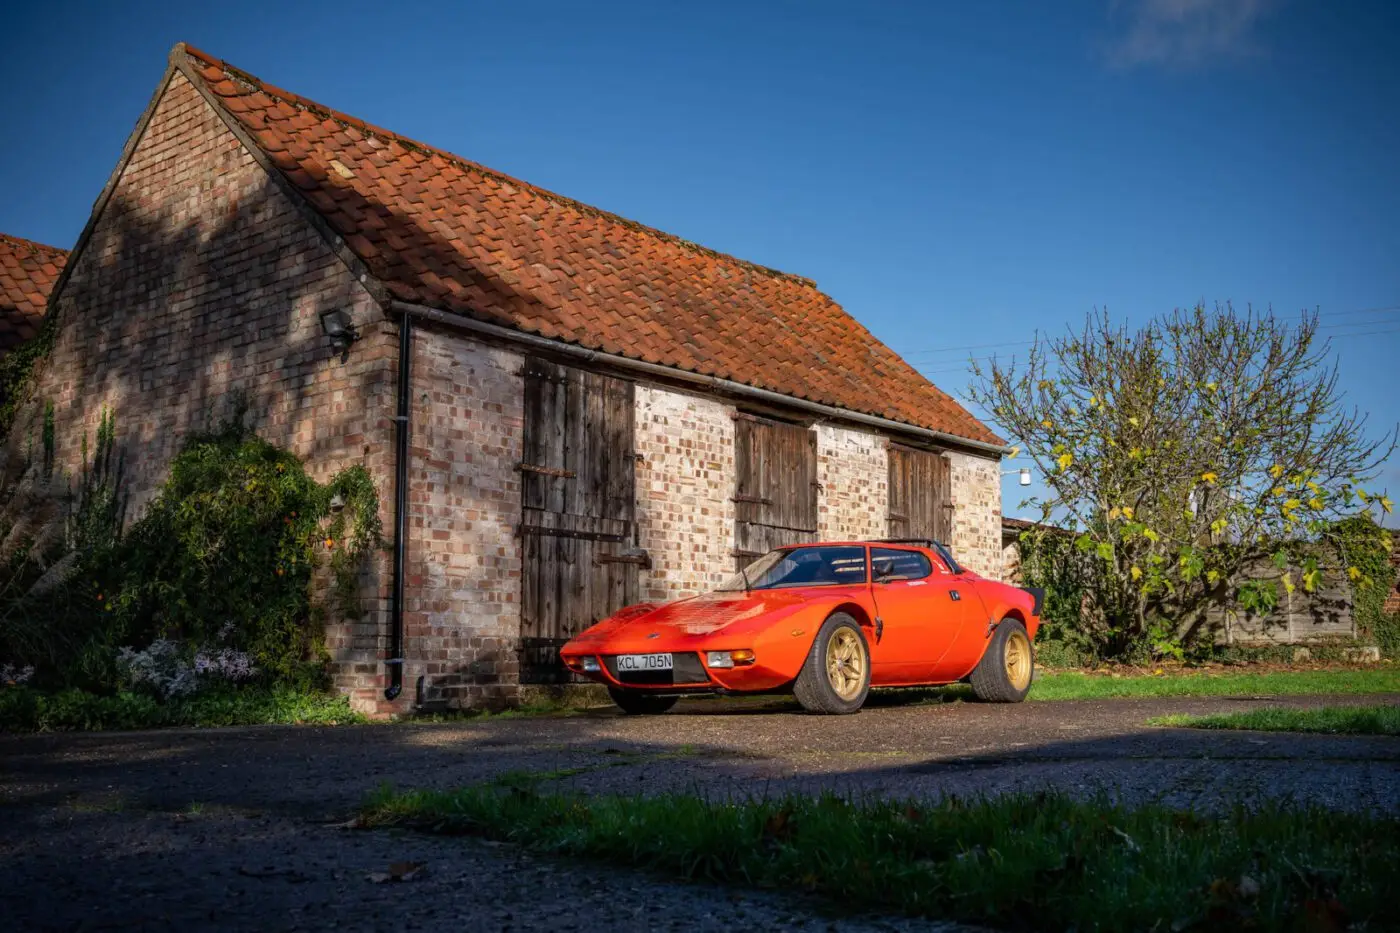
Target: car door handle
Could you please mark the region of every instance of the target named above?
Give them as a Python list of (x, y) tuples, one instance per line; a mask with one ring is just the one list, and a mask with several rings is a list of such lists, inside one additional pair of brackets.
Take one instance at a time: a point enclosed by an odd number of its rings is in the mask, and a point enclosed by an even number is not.
[(960, 601), (960, 593), (956, 590), (949, 590), (950, 598), (954, 601)]

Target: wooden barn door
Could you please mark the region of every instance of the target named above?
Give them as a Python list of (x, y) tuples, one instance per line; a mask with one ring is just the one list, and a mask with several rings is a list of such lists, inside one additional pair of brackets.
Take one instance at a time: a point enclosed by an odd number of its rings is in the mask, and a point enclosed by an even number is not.
[(940, 454), (891, 444), (888, 452), (889, 468), (889, 513), (888, 534), (889, 538), (932, 539), (946, 543), (951, 536), (952, 511), (951, 480), (949, 461)]
[(735, 556), (737, 569), (777, 546), (815, 541), (817, 530), (816, 434), (804, 426), (783, 423), (741, 413), (736, 416), (736, 493), (734, 497), (736, 520)]
[(520, 527), (523, 549), (521, 644), (521, 682), (555, 682), (569, 679), (558, 658), (558, 648), (573, 635), (638, 599), (638, 563), (621, 553), (635, 544), (634, 385), (629, 382), (531, 358), (526, 360), (522, 476), (523, 521)]

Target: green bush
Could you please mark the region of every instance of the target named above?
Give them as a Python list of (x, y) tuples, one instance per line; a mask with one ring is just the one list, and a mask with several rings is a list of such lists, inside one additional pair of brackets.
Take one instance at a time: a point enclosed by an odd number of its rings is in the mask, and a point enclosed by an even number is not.
[(346, 698), (287, 686), (258, 686), (214, 689), (191, 697), (162, 702), (145, 693), (122, 692), (111, 695), (100, 695), (76, 689), (48, 692), (22, 687), (0, 688), (0, 732), (17, 733), (142, 729), (181, 726), (223, 726), (269, 724), (339, 724), (365, 722), (365, 718), (351, 709)]
[(326, 607), (312, 602), (312, 582), (317, 566), (328, 565), (335, 608), (348, 617), (358, 617), (357, 584), (365, 559), (381, 543), (377, 495), (368, 472), (358, 464), (340, 472), (324, 485), (309, 477), (299, 459), (245, 430), (240, 414), (217, 431), (190, 438), (172, 463), (168, 479), (143, 516), (122, 535), (121, 459), (113, 457), (113, 421), (105, 413), (91, 462), (87, 456), (75, 505), (47, 486), (40, 496), (36, 483), (47, 478), (48, 468), (29, 464), (20, 478), (9, 477), (0, 506), (0, 537), (25, 544), (0, 559), (0, 647), (0, 661), (37, 667), (36, 684), (52, 688), (75, 687), (111, 694), (122, 686), (116, 659), (120, 647), (144, 648), (158, 637), (178, 642), (192, 652), (201, 647), (231, 648), (251, 655), (265, 682), (293, 683), (306, 689), (325, 686), (321, 623)]
[(1400, 659), (1400, 613), (1382, 614), (1369, 633), (1380, 649), (1382, 656), (1389, 659)]
[(1353, 617), (1359, 633), (1376, 641), (1386, 657), (1397, 657), (1397, 624), (1393, 616), (1387, 617), (1384, 608), (1387, 595), (1396, 585), (1396, 568), (1390, 561), (1393, 542), (1390, 533), (1379, 525), (1367, 514), (1336, 523), (1328, 531), (1352, 572)]
[(100, 610), (111, 618), (109, 634), (122, 636), (121, 644), (146, 643), (158, 636), (201, 646), (222, 640), (250, 654), (261, 671), (278, 680), (297, 676), (323, 652), (310, 595), (313, 571), (320, 561), (329, 560), (341, 612), (358, 616), (355, 589), (362, 558), (379, 543), (378, 500), (367, 470), (356, 465), (322, 485), (309, 477), (298, 459), (234, 424), (219, 432), (192, 438), (173, 462), (168, 480), (141, 520), (130, 530), (114, 563), (85, 582)]
[(1042, 625), (1036, 637), (1037, 661), (1046, 667), (1075, 667), (1091, 664), (1100, 659), (1102, 645), (1096, 641), (1083, 623), (1082, 612), (1090, 568), (1086, 557), (1075, 548), (1073, 536), (1057, 529), (1036, 528), (1022, 533), (1019, 542), (1023, 585), (1045, 588), (1045, 599), (1042, 608)]

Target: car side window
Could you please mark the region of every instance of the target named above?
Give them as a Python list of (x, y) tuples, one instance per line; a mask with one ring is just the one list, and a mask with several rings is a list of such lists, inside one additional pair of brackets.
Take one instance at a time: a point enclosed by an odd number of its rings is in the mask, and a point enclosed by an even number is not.
[(930, 561), (922, 552), (909, 550), (878, 548), (871, 548), (872, 581), (876, 583), (885, 583), (903, 580), (919, 580), (927, 577), (934, 571)]

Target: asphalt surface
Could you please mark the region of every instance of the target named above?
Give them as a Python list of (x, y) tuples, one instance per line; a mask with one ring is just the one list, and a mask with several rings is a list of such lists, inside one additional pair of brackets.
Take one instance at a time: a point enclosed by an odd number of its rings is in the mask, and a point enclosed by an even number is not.
[[(365, 833), (337, 828), (376, 787), (453, 787), (514, 771), (581, 770), (550, 784), (591, 793), (689, 791), (725, 797), (828, 791), (910, 797), (1050, 789), (1205, 809), (1288, 796), (1335, 808), (1396, 812), (1400, 807), (1400, 739), (1160, 729), (1143, 725), (1159, 714), (1234, 711), (1263, 706), (1400, 701), (1400, 697), (1213, 698), (881, 706), (850, 717), (807, 717), (781, 702), (687, 701), (666, 717), (628, 718), (604, 710), (566, 718), (500, 718), (440, 724), (170, 731), (0, 738), (1, 859), (0, 928), (25, 930), (76, 929), (364, 930), (464, 923), (492, 930), (606, 927), (617, 929), (953, 929), (901, 919), (836, 917), (801, 899), (678, 883), (609, 867), (530, 856), (512, 847), (402, 833)], [(426, 866), (414, 881), (377, 883), (371, 877), (402, 861)]]

